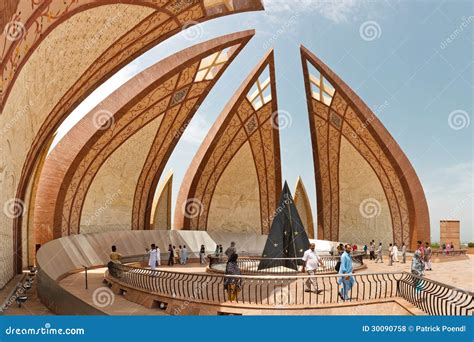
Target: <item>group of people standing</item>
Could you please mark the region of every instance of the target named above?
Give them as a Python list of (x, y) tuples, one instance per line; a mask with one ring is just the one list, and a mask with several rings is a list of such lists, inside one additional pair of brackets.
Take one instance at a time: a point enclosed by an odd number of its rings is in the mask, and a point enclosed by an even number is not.
[[(429, 242), (425, 242), (424, 247), (421, 241), (417, 241), (421, 246), (421, 255), (423, 256), (422, 260), (425, 270), (432, 271), (431, 264), (432, 250)], [(380, 261), (383, 264), (383, 249), (382, 242), (380, 242), (376, 250), (375, 243), (373, 239), (369, 244), (368, 251), (369, 249), (369, 259), (374, 260), (376, 264)], [(392, 266), (394, 262), (399, 262), (399, 250), (397, 244), (390, 243), (388, 250), (388, 266)], [(401, 253), (402, 259), (401, 263), (406, 263), (407, 247), (403, 241), (401, 248)]]
[[(186, 264), (188, 260), (188, 251), (186, 245), (179, 245), (177, 250), (176, 246), (169, 244), (168, 251), (168, 266), (172, 266), (178, 263), (182, 265)], [(146, 252), (149, 256), (148, 266), (153, 270), (155, 270), (157, 266), (161, 266), (161, 251), (159, 247), (155, 244), (151, 244), (151, 249), (146, 248)]]

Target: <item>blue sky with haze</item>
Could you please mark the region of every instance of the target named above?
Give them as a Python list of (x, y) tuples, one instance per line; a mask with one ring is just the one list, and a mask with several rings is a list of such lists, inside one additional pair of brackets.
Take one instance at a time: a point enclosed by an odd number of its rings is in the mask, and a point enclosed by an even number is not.
[(283, 179), (287, 179), (293, 191), (297, 176), (302, 176), (316, 214), (315, 186), (308, 118), (299, 49), (301, 43), (318, 56), (344, 80), (372, 109), (399, 144), (413, 165), (423, 185), (430, 211), (432, 241), (439, 241), (439, 219), (461, 219), (461, 241), (473, 241), (473, 122), (473, 37), (474, 17), (473, 2), (469, 0), (441, 1), (377, 1), (351, 0), (329, 1), (302, 0), (298, 1), (266, 0), (266, 12), (245, 13), (217, 19), (192, 27), (152, 49), (125, 67), (94, 92), (59, 129), (58, 139), (77, 121), (103, 99), (132, 76), (165, 57), (184, 48), (221, 35), (252, 28), (256, 30), (255, 36), (223, 75), (202, 105), (183, 135), (164, 171), (164, 176), (171, 167), (174, 171), (173, 206), (183, 176), (206, 133), (233, 93), (270, 47), (275, 49), (278, 107), (290, 114), (291, 122), (280, 134)]

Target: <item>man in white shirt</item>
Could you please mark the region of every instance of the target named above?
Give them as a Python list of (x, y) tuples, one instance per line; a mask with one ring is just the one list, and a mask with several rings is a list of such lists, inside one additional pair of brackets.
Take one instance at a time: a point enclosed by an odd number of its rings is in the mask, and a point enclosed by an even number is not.
[[(315, 250), (315, 244), (311, 242), (310, 247), (304, 254), (302, 258), (303, 264), (302, 272), (307, 272), (309, 276), (315, 275), (317, 270), (320, 265), (323, 266), (323, 263), (317, 252)], [(314, 277), (308, 277), (305, 283), (306, 287), (305, 292), (315, 292), (319, 294), (323, 291), (318, 289), (317, 282)], [(314, 290), (310, 289), (313, 284)]]

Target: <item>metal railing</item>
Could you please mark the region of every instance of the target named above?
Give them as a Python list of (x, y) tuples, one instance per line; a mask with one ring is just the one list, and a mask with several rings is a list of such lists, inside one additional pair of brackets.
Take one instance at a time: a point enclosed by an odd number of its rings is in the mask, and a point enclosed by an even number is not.
[(442, 255), (447, 256), (453, 256), (466, 255), (467, 249), (463, 249), (449, 250), (436, 249), (438, 250), (432, 250), (432, 256), (438, 256)]
[[(250, 257), (240, 257), (237, 261), (238, 266), (242, 274), (248, 275), (259, 274), (296, 274), (301, 272), (302, 268), (302, 262), (301, 258), (272, 258)], [(317, 268), (316, 273), (320, 274), (337, 273), (335, 268), (340, 258), (339, 256), (322, 255), (321, 258), (323, 265)], [(220, 255), (222, 256), (207, 256), (210, 260), (209, 267), (210, 270), (218, 273), (225, 273), (227, 258), (228, 257)], [(354, 270), (360, 269), (363, 265), (364, 253), (360, 253), (352, 255), (352, 257)]]
[[(344, 302), (339, 295), (341, 288), (341, 275), (307, 275), (295, 276), (245, 275), (239, 276), (233, 275), (185, 273), (153, 270), (128, 266), (121, 264), (109, 263), (109, 275), (123, 285), (145, 291), (160, 296), (210, 304), (221, 304), (227, 302), (231, 302), (228, 291), (224, 288), (224, 279), (231, 278), (240, 288), (233, 302), (240, 304), (279, 308), (308, 308), (326, 304), (335, 304)], [(352, 275), (354, 282), (351, 290), (347, 292), (346, 302), (363, 302), (400, 297), (405, 299), (428, 314), (447, 315), (453, 314), (462, 315), (472, 315), (474, 307), (473, 298), (473, 293), (423, 278), (416, 277), (408, 273), (362, 273)], [(309, 286), (312, 291), (307, 293)]]

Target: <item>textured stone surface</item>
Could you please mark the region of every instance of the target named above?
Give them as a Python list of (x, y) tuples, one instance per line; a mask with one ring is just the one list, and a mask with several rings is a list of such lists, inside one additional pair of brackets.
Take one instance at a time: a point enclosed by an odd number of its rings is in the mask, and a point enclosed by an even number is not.
[(236, 232), (245, 233), (249, 232), (256, 233), (260, 233), (260, 205), (258, 187), (258, 179), (249, 143), (247, 142), (241, 148), (234, 157), (225, 170), (216, 186), (210, 205), (208, 221), (208, 231)]
[(393, 236), (390, 212), (384, 192), (379, 180), (368, 163), (354, 148), (345, 138), (341, 138), (341, 149), (339, 169), (340, 189), (339, 240), (351, 243), (365, 244), (374, 239), (377, 243), (380, 241), (386, 246), (393, 241)]
[[(143, 164), (149, 150), (152, 141), (158, 127), (162, 120), (162, 116), (160, 116), (135, 134), (120, 146), (105, 162), (100, 168), (93, 181), (87, 193), (81, 217), (81, 233), (103, 232), (104, 231), (121, 229), (131, 229), (131, 211), (136, 183), (140, 172), (140, 168)], [(129, 157), (133, 155), (133, 163)]]
[[(42, 43), (31, 56), (28, 62), (20, 72), (10, 94), (0, 118), (0, 189), (0, 203), (4, 204), (10, 199), (15, 197), (17, 185), (23, 164), (30, 146), (42, 123), (63, 94), (85, 70), (111, 43), (152, 10), (148, 8), (125, 5), (111, 5), (96, 8), (77, 14), (66, 21), (49, 34)], [(5, 215), (0, 215), (0, 229), (1, 233), (0, 246), (0, 263), (5, 266), (0, 269), (0, 288), (13, 276), (13, 266), (12, 219)], [(128, 19), (119, 21), (114, 26), (114, 30), (105, 30), (98, 41), (86, 51), (84, 47), (104, 25), (113, 11), (121, 11)]]

